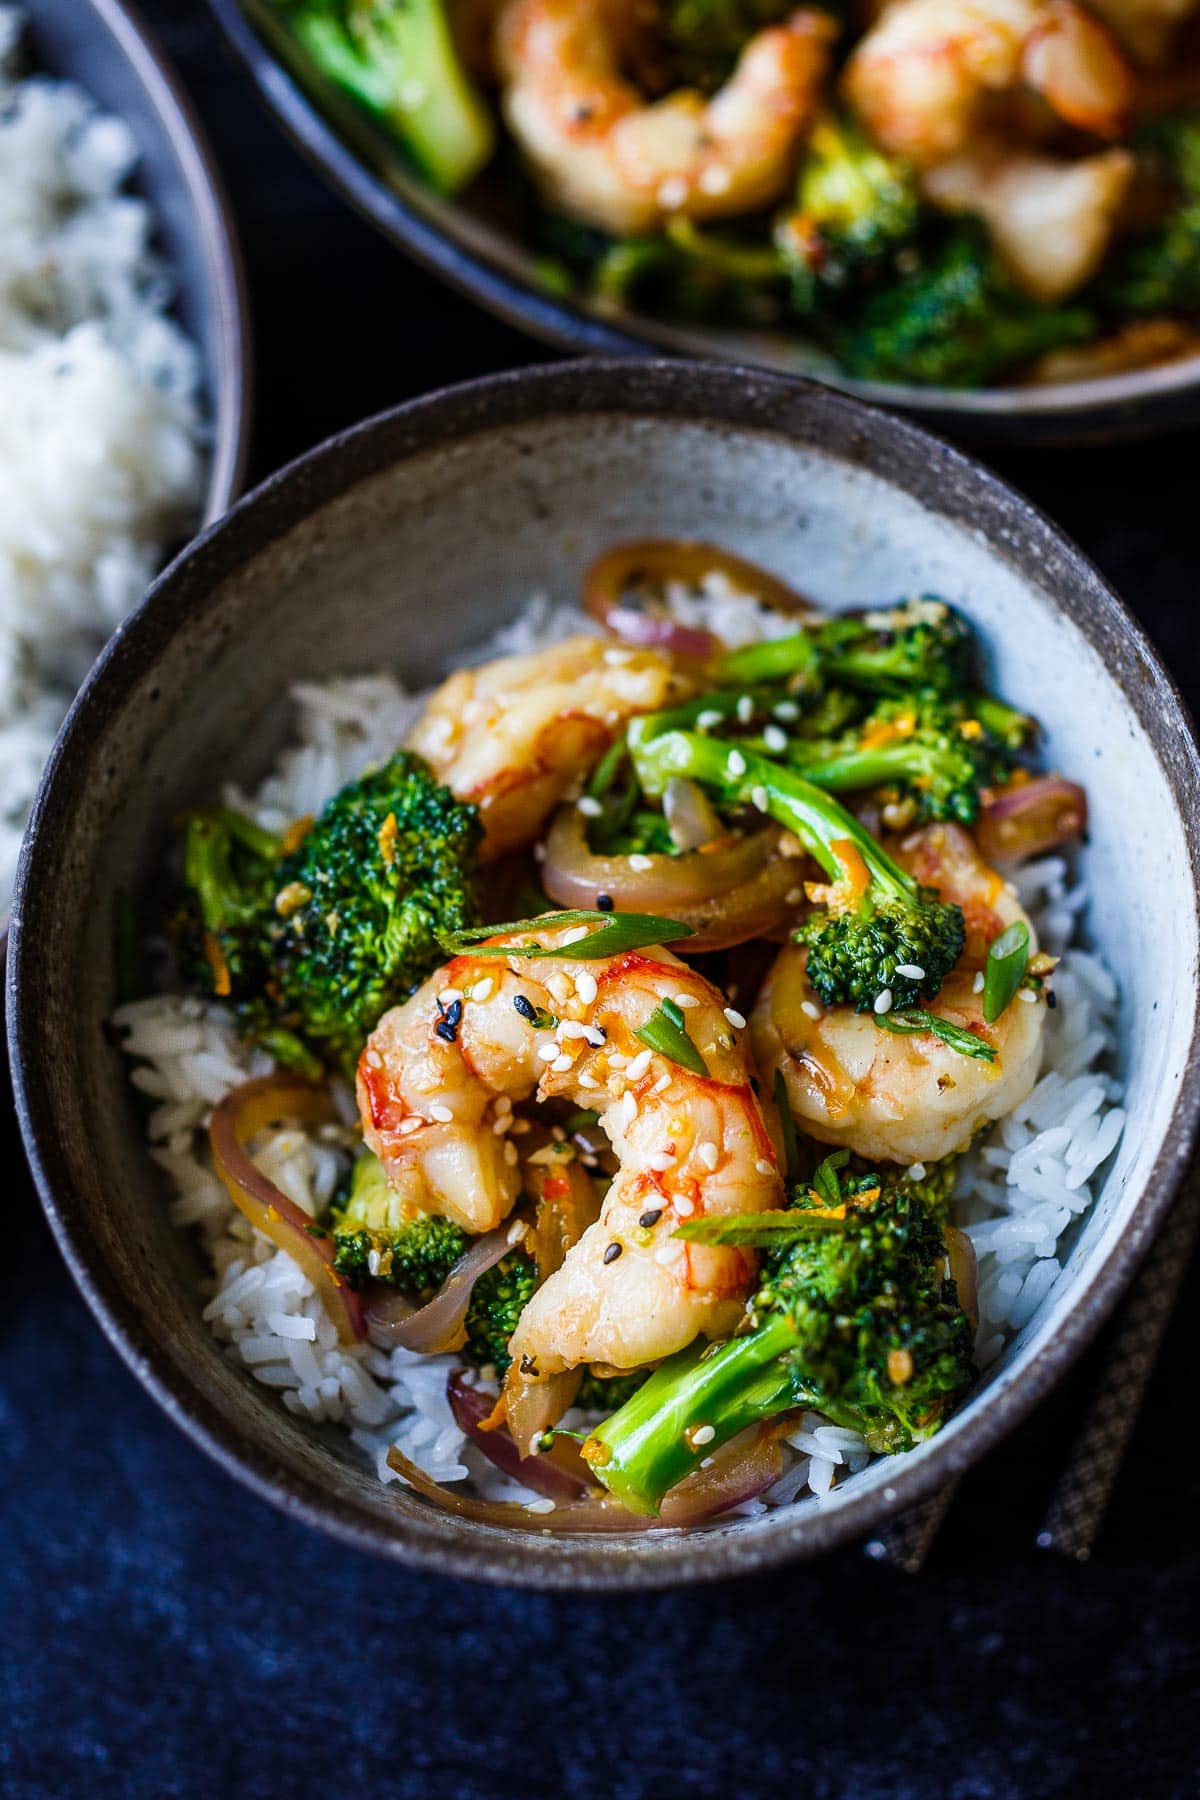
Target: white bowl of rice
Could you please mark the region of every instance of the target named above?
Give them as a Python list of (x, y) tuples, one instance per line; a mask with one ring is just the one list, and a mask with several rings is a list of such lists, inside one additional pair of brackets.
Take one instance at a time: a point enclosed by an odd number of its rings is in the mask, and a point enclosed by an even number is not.
[(240, 484), (246, 439), (245, 333), (238, 254), (211, 157), (172, 75), (118, 0), (42, 0), (28, 10), (0, 3), (0, 617), (0, 921), (6, 912), (25, 816), (57, 727), (100, 645), (141, 595), (170, 552), (225, 508)]
[[(280, 1505), (362, 1547), (445, 1571), (545, 1586), (653, 1587), (763, 1567), (862, 1535), (957, 1476), (1027, 1412), (1093, 1335), (1136, 1268), (1189, 1157), (1200, 1099), (1196, 1060), (1200, 766), (1178, 697), (1137, 628), (1089, 564), (1034, 509), (975, 463), (907, 426), (822, 389), (732, 369), (599, 362), (504, 376), (410, 405), (347, 434), (272, 479), (166, 574), (120, 632), (85, 685), (47, 769), (22, 858), (10, 961), (10, 1037), (24, 1136), (42, 1196), (74, 1275), (114, 1343), (173, 1418), (226, 1467)], [(1030, 1096), (972, 1151), (960, 1175), (954, 1218), (971, 1236), (979, 1264), (978, 1384), (938, 1434), (906, 1455), (872, 1460), (853, 1434), (806, 1415), (792, 1434), (780, 1484), (701, 1530), (558, 1537), (447, 1516), (390, 1476), (392, 1445), (438, 1482), (491, 1480), (446, 1405), (447, 1360), (343, 1344), (301, 1269), (235, 1214), (206, 1156), (205, 1123), (225, 1093), (268, 1066), (223, 1008), (162, 991), (119, 1007), (114, 931), (130, 895), (144, 913), (160, 888), (169, 823), (183, 806), (227, 789), (271, 828), (309, 812), (405, 736), (418, 694), (449, 668), (498, 648), (530, 647), (571, 627), (580, 569), (615, 540), (709, 537), (783, 575), (830, 609), (918, 591), (951, 599), (977, 628), (995, 686), (1039, 717), (1047, 761), (1087, 783), (1091, 823), (1086, 847), (1026, 864), (1018, 881), (1044, 947), (1061, 958), (1040, 1077)], [(259, 1160), (303, 1210), (319, 1211), (339, 1177), (337, 1157), (315, 1134), (281, 1130)], [(753, 608), (712, 594), (696, 604), (728, 642), (754, 635)]]

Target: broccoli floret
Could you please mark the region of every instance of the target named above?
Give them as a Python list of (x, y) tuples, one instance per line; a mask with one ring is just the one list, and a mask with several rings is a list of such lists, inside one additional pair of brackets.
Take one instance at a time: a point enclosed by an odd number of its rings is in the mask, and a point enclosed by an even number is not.
[(1106, 308), (1120, 313), (1193, 315), (1200, 312), (1200, 108), (1195, 107), (1145, 124), (1135, 144), (1144, 173), (1168, 195), (1166, 214), (1153, 226), (1139, 234), (1111, 257), (1097, 284), (1097, 297)]
[(428, 1299), (441, 1287), (456, 1261), (465, 1253), (470, 1239), (460, 1226), (445, 1218), (426, 1214), (414, 1215), (388, 1183), (383, 1166), (371, 1152), (363, 1151), (355, 1161), (348, 1195), (343, 1204), (335, 1209), (332, 1222), (335, 1246), (334, 1266), (356, 1287), (369, 1278), (393, 1285), (420, 1302)]
[(798, 184), (796, 209), (779, 221), (774, 240), (790, 272), (793, 307), (802, 315), (812, 314), (826, 301), (836, 302), (848, 290), (879, 277), (896, 252), (912, 240), (919, 224), (920, 205), (915, 176), (910, 165), (879, 150), (856, 123), (844, 117), (826, 116), (818, 120), (811, 133)]
[(614, 1377), (598, 1377), (586, 1369), (573, 1403), (579, 1409), (610, 1414), (620, 1409), (641, 1387), (648, 1378), (649, 1370), (638, 1369)]
[(936, 596), (920, 595), (889, 608), (830, 616), (796, 634), (749, 645), (730, 654), (720, 667), (722, 681), (760, 683), (801, 677), (874, 693), (901, 695), (917, 689), (952, 695), (961, 691), (968, 678), (974, 643), (971, 627), (957, 610)]
[(834, 347), (844, 371), (858, 379), (960, 388), (983, 386), (1056, 347), (1091, 340), (1097, 333), (1097, 315), (1086, 305), (1051, 306), (1027, 297), (1009, 280), (982, 231), (964, 225), (923, 254), (918, 267), (873, 291), (834, 334)]
[(921, 887), (889, 857), (874, 837), (827, 792), (768, 758), (694, 733), (673, 732), (643, 740), (636, 721), (628, 734), (640, 778), (647, 793), (661, 794), (671, 775), (687, 777), (715, 790), (726, 804), (753, 806), (796, 834), (831, 878), (824, 904), (813, 910), (795, 936), (808, 947), (807, 978), (826, 1004), (848, 1004), (859, 1010), (905, 1008), (934, 997), (963, 952), (966, 931), (961, 909)]
[(979, 818), (983, 791), (1006, 780), (1012, 771), (1012, 754), (1006, 735), (994, 735), (965, 702), (925, 693), (912, 699), (883, 701), (860, 725), (836, 740), (790, 739), (785, 759), (815, 785), (837, 792), (883, 788), (887, 799), (905, 806), (905, 823), (955, 821), (970, 826)]
[(352, 1068), (371, 1029), (388, 1007), (406, 997), (443, 959), (438, 937), (474, 925), (478, 918), (474, 887), (476, 850), (482, 831), (475, 807), (457, 801), (419, 757), (403, 751), (337, 793), (293, 853), (276, 866), (272, 954), (273, 974), (284, 1007), (300, 1031), (344, 1067)]
[(660, 28), (667, 63), (666, 82), (669, 86), (690, 85), (709, 93), (726, 81), (747, 41), (765, 27), (780, 21), (793, 10), (792, 0), (664, 0), (660, 8)]
[(483, 1274), (475, 1284), (466, 1320), (467, 1343), (465, 1353), (480, 1364), (493, 1364), (498, 1376), (503, 1377), (510, 1363), (508, 1346), (523, 1311), (538, 1286), (537, 1264), (533, 1257), (518, 1248)]
[(398, 140), (429, 181), (442, 193), (453, 194), (466, 185), (490, 159), (497, 139), (491, 116), (462, 65), (441, 0), (271, 0), (290, 32), (327, 80), (349, 93)]
[(932, 1435), (972, 1378), (972, 1330), (948, 1267), (946, 1242), (938, 1210), (927, 1207), (909, 1185), (866, 1172), (839, 1185), (836, 1173), (840, 1153), (825, 1164), (826, 1180), (791, 1212), (700, 1222), (679, 1232), (688, 1238), (769, 1246), (768, 1261), (737, 1336), (715, 1347), (693, 1346), (663, 1364), (618, 1412), (593, 1431), (582, 1452), (597, 1479), (635, 1513), (657, 1513), (664, 1495), (725, 1441), (752, 1425), (798, 1408), (814, 1408), (839, 1425), (858, 1430), (877, 1454), (903, 1451)]

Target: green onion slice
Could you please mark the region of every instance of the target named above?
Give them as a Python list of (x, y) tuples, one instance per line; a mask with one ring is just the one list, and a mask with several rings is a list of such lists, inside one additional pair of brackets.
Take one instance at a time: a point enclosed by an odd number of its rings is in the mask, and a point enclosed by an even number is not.
[(841, 1231), (847, 1229), (847, 1221), (800, 1209), (793, 1209), (736, 1215), (715, 1216), (688, 1221), (676, 1227), (673, 1236), (687, 1241), (713, 1245), (734, 1245), (778, 1248), (829, 1231)]
[[(695, 928), (676, 920), (635, 913), (603, 912), (583, 909), (550, 914), (534, 919), (491, 924), (450, 933), (439, 939), (442, 948), (452, 955), (468, 953), (482, 957), (538, 959), (562, 958), (595, 960), (666, 942), (674, 942), (693, 935)], [(582, 924), (599, 927), (584, 938), (551, 949), (535, 939), (519, 944), (493, 944), (483, 941), (496, 936), (554, 930)]]
[(990, 1062), (995, 1060), (996, 1049), (969, 1031), (924, 1010), (918, 1009), (907, 1009), (874, 1016), (876, 1026), (898, 1035), (915, 1035), (925, 1032), (931, 1033), (960, 1054)]
[(1030, 953), (1030, 934), (1026, 922), (1019, 920), (1012, 923), (994, 939), (988, 949), (983, 996), (984, 1019), (990, 1024), (999, 1019), (1018, 991), (1024, 979)]
[(788, 1185), (793, 1186), (801, 1182), (801, 1170), (798, 1139), (785, 1078), (782, 1069), (777, 1068), (774, 1075), (773, 1094), (779, 1117), (784, 1153), (785, 1176)]
[(816, 1167), (810, 1186), (824, 1205), (835, 1208), (841, 1204), (842, 1196), (838, 1172), (849, 1160), (850, 1150), (843, 1148), (830, 1154)]
[(645, 1025), (635, 1030), (633, 1035), (648, 1048), (665, 1056), (680, 1066), (698, 1075), (708, 1075), (708, 1069), (703, 1057), (689, 1036), (684, 1024), (684, 1014), (674, 1001), (667, 999), (657, 1006)]

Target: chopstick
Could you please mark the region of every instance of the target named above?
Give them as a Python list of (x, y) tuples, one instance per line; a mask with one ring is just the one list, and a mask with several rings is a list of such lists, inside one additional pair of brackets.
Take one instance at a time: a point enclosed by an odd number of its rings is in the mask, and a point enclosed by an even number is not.
[(1200, 1172), (1195, 1167), (1188, 1173), (1181, 1193), (1118, 1314), (1097, 1389), (1056, 1484), (1036, 1541), (1039, 1546), (1082, 1563), (1091, 1556), (1200, 1233)]

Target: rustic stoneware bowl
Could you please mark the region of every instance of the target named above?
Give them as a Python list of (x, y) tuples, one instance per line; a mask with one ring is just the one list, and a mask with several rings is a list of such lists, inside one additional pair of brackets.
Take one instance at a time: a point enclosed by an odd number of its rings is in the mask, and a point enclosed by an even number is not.
[[(920, 431), (827, 390), (719, 366), (593, 362), (506, 376), (413, 403), (334, 440), (258, 489), (169, 569), (96, 666), (55, 749), (27, 839), (17, 898), (9, 978), (11, 1044), (24, 1137), (46, 1208), (75, 1277), (112, 1341), (173, 1420), (230, 1471), (290, 1513), (388, 1557), (458, 1574), (549, 1587), (653, 1587), (763, 1568), (863, 1534), (958, 1475), (1028, 1411), (1100, 1326), (1159, 1224), (1190, 1151), (1200, 1095), (1196, 1065), (1198, 757), (1177, 695), (1138, 628), (1086, 560), (1022, 499), (975, 464)], [(916, 1454), (875, 1464), (829, 1499), (693, 1533), (554, 1540), (454, 1520), (396, 1485), (381, 1487), (339, 1433), (306, 1430), (218, 1348), (200, 1319), (195, 1246), (170, 1227), (119, 1056), (104, 1031), (113, 1000), (113, 894), (152, 880), (174, 812), (229, 777), (255, 780), (288, 731), (287, 686), (296, 680), (395, 665), (411, 683), (429, 682), (536, 589), (571, 598), (587, 560), (616, 538), (700, 534), (763, 561), (833, 606), (932, 589), (964, 607), (981, 631), (998, 685), (1044, 721), (1047, 759), (1087, 780), (1092, 806), (1089, 926), (1122, 983), (1120, 1060), (1132, 1124), (1054, 1294), (944, 1431)]]

